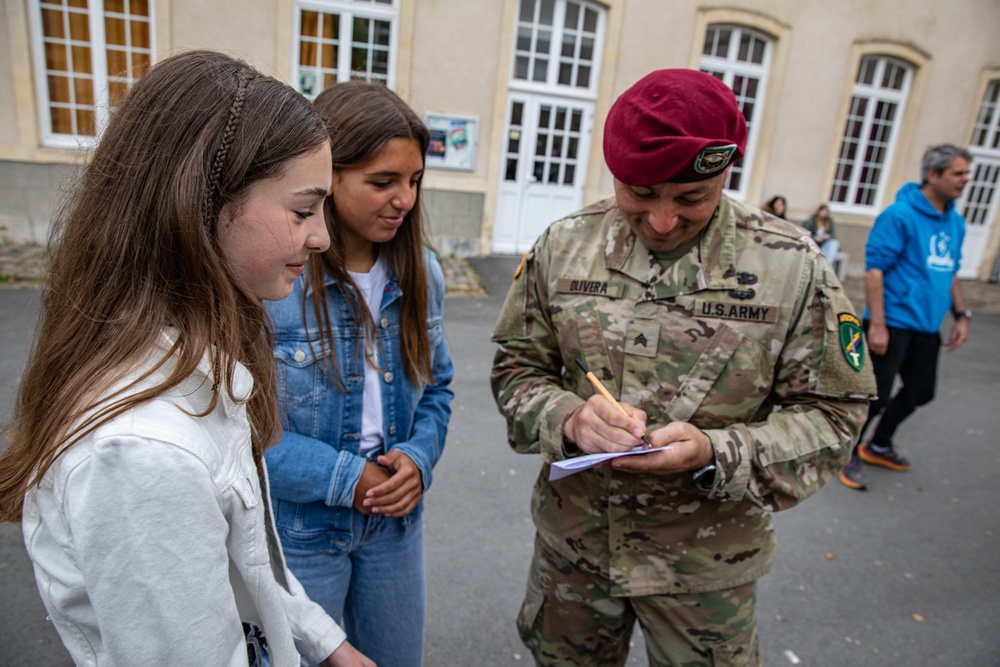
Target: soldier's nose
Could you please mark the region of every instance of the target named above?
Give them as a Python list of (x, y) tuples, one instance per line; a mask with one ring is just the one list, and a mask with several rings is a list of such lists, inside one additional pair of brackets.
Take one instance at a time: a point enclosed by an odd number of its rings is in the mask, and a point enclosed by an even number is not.
[(657, 207), (650, 210), (647, 219), (648, 223), (652, 229), (658, 233), (663, 234), (668, 233), (680, 224), (680, 219), (678, 214), (668, 207)]

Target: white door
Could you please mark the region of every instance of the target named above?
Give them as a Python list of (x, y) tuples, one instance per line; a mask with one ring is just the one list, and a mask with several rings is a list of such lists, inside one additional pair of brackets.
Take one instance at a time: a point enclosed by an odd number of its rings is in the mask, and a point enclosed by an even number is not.
[(998, 201), (1000, 201), (1000, 157), (979, 155), (974, 152), (974, 158), (972, 166), (972, 177), (966, 188), (963, 199), (958, 208), (964, 215), (966, 222), (966, 234), (962, 249), (961, 267), (958, 276), (965, 279), (975, 279), (979, 272), (992, 223), (997, 218)]
[(526, 252), (549, 224), (581, 208), (583, 201), (583, 189), (593, 117), (593, 102), (529, 93), (511, 92), (508, 105), (504, 162), (499, 186), (492, 244), (492, 252), (514, 254)]

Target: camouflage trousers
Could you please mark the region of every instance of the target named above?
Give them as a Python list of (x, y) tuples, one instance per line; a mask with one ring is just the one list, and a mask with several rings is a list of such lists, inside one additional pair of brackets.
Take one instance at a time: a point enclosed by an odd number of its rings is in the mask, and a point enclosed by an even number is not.
[(551, 549), (537, 537), (525, 598), (517, 622), (521, 639), (534, 655), (536, 664), (542, 667), (592, 667), (619, 666), (625, 664), (634, 623), (638, 620), (646, 642), (650, 667), (762, 667), (758, 652), (756, 624), (756, 582), (726, 590), (678, 595), (660, 595), (626, 598), (611, 596), (608, 581), (583, 571)]

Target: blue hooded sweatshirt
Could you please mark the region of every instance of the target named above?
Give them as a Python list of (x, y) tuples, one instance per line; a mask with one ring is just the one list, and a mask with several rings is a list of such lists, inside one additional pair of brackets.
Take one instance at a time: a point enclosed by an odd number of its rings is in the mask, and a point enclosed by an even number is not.
[[(886, 320), (888, 326), (926, 333), (937, 333), (952, 305), (950, 289), (955, 275), (959, 269), (965, 230), (965, 220), (955, 210), (954, 201), (948, 202), (944, 213), (938, 212), (921, 192), (919, 183), (908, 183), (898, 191), (896, 201), (878, 216), (870, 233), (866, 247), (866, 270), (877, 269), (883, 271)], [(866, 305), (865, 318), (870, 316)]]

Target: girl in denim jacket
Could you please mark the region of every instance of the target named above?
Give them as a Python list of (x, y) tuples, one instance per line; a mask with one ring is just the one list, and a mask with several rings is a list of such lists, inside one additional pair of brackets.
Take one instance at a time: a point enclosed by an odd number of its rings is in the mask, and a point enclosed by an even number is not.
[(266, 454), (279, 534), (290, 568), (308, 592), (333, 618), (342, 618), (350, 641), (382, 667), (416, 667), (422, 664), (425, 594), (421, 501), (444, 446), (453, 393), (449, 386), (454, 372), (441, 325), (445, 283), (439, 264), (424, 248), (419, 190), (429, 138), (428, 129), (406, 104), (384, 86), (352, 80), (323, 90), (314, 103), (326, 118), (333, 142), (333, 185), (325, 206), (332, 245), (311, 261), (305, 278), (296, 282), (291, 298), (268, 306), (275, 330), (274, 346), (284, 439)]

